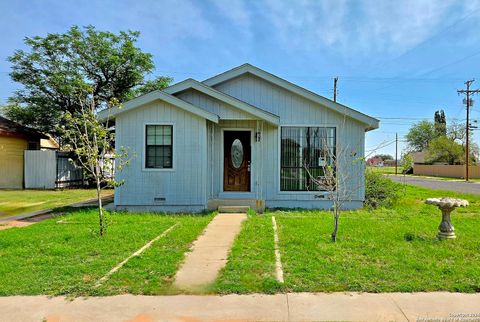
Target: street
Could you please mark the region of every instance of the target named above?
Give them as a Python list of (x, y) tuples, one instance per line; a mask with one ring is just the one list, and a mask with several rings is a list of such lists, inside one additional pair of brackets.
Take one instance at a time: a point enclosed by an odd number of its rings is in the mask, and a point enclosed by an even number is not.
[(403, 175), (386, 175), (390, 178), (395, 181), (403, 183), (404, 181), (409, 184), (432, 189), (440, 190), (444, 190), (463, 193), (480, 194), (480, 183), (468, 182), (455, 181), (449, 180), (440, 180), (410, 176), (408, 175), (404, 177)]

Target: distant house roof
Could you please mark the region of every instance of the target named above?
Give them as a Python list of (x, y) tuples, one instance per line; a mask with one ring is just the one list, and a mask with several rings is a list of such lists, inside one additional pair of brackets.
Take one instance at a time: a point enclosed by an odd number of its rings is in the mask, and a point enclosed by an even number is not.
[(424, 164), (425, 162), (427, 152), (425, 151), (421, 151), (417, 152), (412, 152), (411, 154), (414, 164)]
[(28, 139), (49, 139), (48, 136), (34, 129), (27, 127), (15, 122), (1, 116), (0, 117), (0, 136), (6, 136), (23, 138)]

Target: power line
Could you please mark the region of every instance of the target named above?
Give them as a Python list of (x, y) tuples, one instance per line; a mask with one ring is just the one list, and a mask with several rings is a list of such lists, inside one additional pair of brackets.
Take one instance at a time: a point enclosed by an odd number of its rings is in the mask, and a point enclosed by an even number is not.
[(472, 80), (468, 80), (465, 82), (466, 88), (465, 90), (457, 90), (458, 94), (465, 94), (466, 96), (465, 102), (466, 106), (466, 142), (465, 161), (466, 159), (465, 166), (465, 170), (466, 174), (465, 177), (465, 181), (469, 181), (469, 141), (470, 131), (469, 126), (470, 128), (469, 116), (470, 108), (473, 102), (473, 100), (471, 100), (470, 95), (474, 95), (475, 94), (480, 93), (480, 89), (473, 90), (469, 90), (471, 85), (475, 80), (473, 78)]

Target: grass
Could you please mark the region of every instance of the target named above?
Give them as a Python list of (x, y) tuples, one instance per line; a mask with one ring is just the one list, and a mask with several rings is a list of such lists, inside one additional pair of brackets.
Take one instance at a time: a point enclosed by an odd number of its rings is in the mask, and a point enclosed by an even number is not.
[[(5, 217), (32, 212), (45, 209), (51, 209), (86, 200), (96, 198), (96, 190), (92, 189), (72, 189), (70, 190), (0, 190), (0, 218)], [(106, 190), (103, 194), (111, 194), (112, 190)]]
[[(16, 228), (0, 231), (0, 296), (9, 295), (33, 295), (38, 294), (57, 295), (61, 294), (78, 295), (98, 295), (117, 294), (126, 292), (146, 294), (161, 294), (165, 292), (174, 292), (171, 288), (171, 280), (188, 247), (211, 219), (212, 215), (169, 215), (126, 213), (112, 213), (107, 215), (108, 221), (107, 233), (103, 238), (97, 235), (97, 217), (95, 208), (71, 213), (22, 228)], [(116, 265), (135, 251), (176, 223), (180, 224), (165, 237), (155, 243), (140, 256), (134, 258), (108, 280), (98, 289), (93, 290), (94, 283)]]
[[(480, 292), (480, 196), (433, 190), (406, 185), (406, 195), (391, 209), (344, 211), (340, 218), (340, 228), (337, 244), (330, 241), (333, 220), (331, 212), (296, 210), (286, 211), (272, 210), (261, 216), (251, 212), (234, 244), (227, 264), (214, 284), (205, 289), (207, 293), (248, 293), (360, 291), (365, 292), (390, 292), (437, 291)], [(142, 213), (108, 213), (107, 235), (102, 238), (97, 235), (97, 214), (95, 208), (70, 212), (30, 226), (0, 231), (0, 295), (108, 295), (128, 293), (139, 294), (174, 294), (180, 292), (172, 286), (173, 278), (190, 245), (210, 221), (213, 215), (165, 215)], [(440, 219), (440, 212), (436, 207), (424, 204), (425, 198), (447, 196), (469, 199), (470, 207), (455, 210), (451, 216), (457, 235), (457, 240), (440, 241), (435, 237)], [(178, 224), (166, 237), (157, 241), (141, 255), (133, 258), (98, 289), (92, 288), (96, 281), (129, 255), (176, 223)], [(272, 216), (276, 216), (285, 283), (276, 282)]]
[[(309, 292), (351, 291), (374, 292), (452, 291), (459, 292), (480, 292), (480, 239), (478, 235), (480, 228), (480, 196), (461, 194), (407, 186), (406, 196), (392, 209), (346, 211), (341, 215), (338, 243), (331, 243), (330, 238), (333, 222), (331, 213), (323, 211), (274, 211), (250, 219), (234, 245), (229, 261), (216, 284), (216, 291), (222, 293), (247, 293), (256, 292), (273, 293), (278, 291)], [(427, 197), (449, 196), (462, 198), (470, 200), (470, 207), (455, 210), (452, 216), (458, 240), (440, 241), (435, 237), (440, 221), (440, 211), (435, 207), (422, 203)], [(274, 281), (273, 235), (271, 220), (273, 214), (279, 227), (279, 243), (284, 273), (285, 285), (280, 285)]]
[[(388, 166), (382, 167), (377, 167), (369, 166), (368, 169), (370, 171), (376, 172), (384, 174), (395, 174), (395, 167), (386, 167)], [(398, 169), (398, 174), (401, 174), (402, 170), (399, 166)]]

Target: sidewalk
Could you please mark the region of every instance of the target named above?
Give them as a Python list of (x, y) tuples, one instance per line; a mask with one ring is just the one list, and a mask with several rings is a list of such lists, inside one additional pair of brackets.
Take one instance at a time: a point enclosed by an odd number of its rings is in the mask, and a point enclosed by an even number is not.
[[(9, 216), (9, 217), (0, 218), (0, 222), (18, 221), (27, 219), (42, 215), (50, 214), (55, 209), (43, 209), (29, 213), (26, 213), (18, 215)], [(95, 206), (98, 199), (94, 198), (70, 204), (64, 205), (58, 208), (69, 207), (74, 207), (74, 208), (90, 206)], [(113, 201), (113, 193), (102, 197), (102, 201), (105, 206)]]
[(45, 296), (17, 296), (0, 298), (0, 321), (158, 321), (253, 321), (422, 321), (480, 321), (480, 294), (468, 294), (436, 292), (434, 293), (382, 293), (376, 294), (360, 293), (295, 293), (271, 295), (258, 295), (195, 296), (191, 295), (161, 296), (143, 296), (125, 295), (109, 297), (80, 298), (70, 301), (62, 297), (49, 298)]

